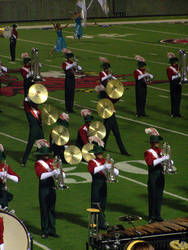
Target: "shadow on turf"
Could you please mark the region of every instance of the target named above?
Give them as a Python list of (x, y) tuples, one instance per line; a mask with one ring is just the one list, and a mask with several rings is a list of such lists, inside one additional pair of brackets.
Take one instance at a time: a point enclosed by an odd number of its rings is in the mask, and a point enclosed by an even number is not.
[(35, 226), (30, 224), (30, 223), (25, 220), (24, 219), (24, 224), (31, 234), (34, 233), (32, 234), (40, 235), (41, 233), (41, 229), (36, 227)]
[(124, 213), (121, 215), (123, 216), (130, 215), (139, 216), (143, 218), (143, 220), (148, 220), (148, 216), (146, 216), (146, 215), (142, 213), (137, 211), (136, 208), (136, 204), (135, 207), (129, 206), (127, 204), (123, 205), (119, 203), (110, 203), (108, 202), (107, 206), (107, 210), (110, 211), (116, 211)]
[(56, 218), (59, 219), (61, 219), (66, 220), (74, 224), (76, 224), (86, 228), (88, 227), (88, 222), (80, 218), (82, 217), (78, 214), (69, 213), (65, 212), (58, 212), (57, 210), (56, 214)]
[(23, 151), (8, 151), (8, 156), (10, 157), (17, 162), (20, 163), (24, 153)]

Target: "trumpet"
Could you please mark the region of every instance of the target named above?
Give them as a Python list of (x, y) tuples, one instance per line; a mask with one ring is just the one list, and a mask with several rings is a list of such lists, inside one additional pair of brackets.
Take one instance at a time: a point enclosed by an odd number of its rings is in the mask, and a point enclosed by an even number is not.
[[(146, 76), (145, 79), (146, 84), (150, 84), (152, 82), (152, 78), (150, 76)], [(148, 72), (149, 70), (148, 68), (145, 73), (150, 73)]]
[(65, 185), (64, 180), (63, 171), (62, 164), (62, 160), (59, 158), (61, 157), (55, 156), (53, 165), (54, 169), (58, 169), (60, 170), (60, 174), (56, 177), (55, 178), (55, 189), (57, 190), (61, 190), (68, 189), (69, 187)]
[(76, 63), (76, 67), (75, 65), (73, 71), (74, 69), (74, 73), (77, 73), (82, 72), (82, 67), (78, 65), (78, 61), (79, 61), (77, 57), (75, 56), (74, 55), (73, 62)]
[(179, 69), (178, 69), (180, 73), (181, 83), (188, 83), (188, 72), (186, 58), (186, 52), (183, 50), (179, 50), (179, 56), (180, 60), (178, 61), (180, 61), (179, 65)]
[(114, 159), (111, 158), (110, 155), (111, 154), (107, 154), (106, 159), (106, 163), (111, 163), (111, 168), (108, 170), (107, 175), (107, 182), (112, 183), (117, 183), (118, 181), (116, 179), (114, 171)]
[(42, 81), (42, 76), (41, 78), (40, 72), (41, 64), (39, 62), (39, 52), (37, 48), (32, 48), (31, 53), (31, 70), (33, 73), (33, 82)]
[(162, 152), (163, 156), (169, 155), (169, 159), (163, 162), (163, 170), (165, 174), (176, 174), (176, 169), (174, 165), (173, 166), (173, 161), (171, 159), (171, 149), (170, 145), (166, 142), (164, 142), (162, 146)]

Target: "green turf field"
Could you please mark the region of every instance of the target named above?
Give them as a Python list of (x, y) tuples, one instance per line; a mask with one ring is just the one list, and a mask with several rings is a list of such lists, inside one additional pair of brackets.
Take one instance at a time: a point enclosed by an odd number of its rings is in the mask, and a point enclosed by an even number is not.
[[(131, 157), (122, 156), (119, 152), (113, 135), (110, 136), (107, 146), (107, 150), (115, 160), (121, 170), (118, 184), (108, 184), (108, 194), (106, 216), (110, 225), (119, 224), (118, 217), (126, 214), (142, 216), (143, 220), (135, 225), (147, 223), (147, 167), (141, 162), (144, 158), (143, 153), (149, 146), (149, 138), (143, 130), (148, 127), (155, 127), (171, 146), (173, 159), (177, 170), (177, 175), (166, 175), (165, 191), (162, 209), (162, 216), (166, 219), (170, 219), (187, 216), (188, 208), (188, 188), (187, 184), (188, 174), (187, 168), (188, 164), (188, 85), (183, 85), (181, 108), (181, 113), (185, 118), (170, 119), (169, 83), (162, 83), (148, 86), (148, 90), (146, 110), (148, 117), (137, 119), (135, 115), (135, 97), (134, 86), (128, 86), (120, 102), (116, 104), (118, 122), (123, 140)], [(10, 204), (10, 208), (16, 210), (16, 214), (25, 224), (35, 240), (53, 250), (84, 250), (87, 239), (87, 215), (86, 208), (90, 207), (90, 180), (86, 165), (82, 163), (76, 166), (64, 165), (67, 176), (67, 181), (70, 188), (65, 191), (57, 191), (56, 211), (57, 215), (57, 232), (61, 235), (60, 239), (49, 238), (43, 241), (40, 236), (40, 217), (38, 199), (38, 181), (34, 169), (34, 156), (31, 154), (26, 168), (21, 168), (19, 163), (24, 152), (28, 135), (28, 126), (24, 111), (20, 107), (23, 101), (23, 95), (18, 95), (11, 97), (0, 97), (0, 107), (3, 111), (0, 115), (0, 142), (5, 146), (7, 153), (7, 163), (20, 175), (22, 180), (19, 184), (9, 183), (9, 189), (14, 195), (14, 199)], [(107, 57), (110, 61), (112, 70), (115, 74), (131, 74), (136, 67), (135, 55), (139, 54), (146, 59), (148, 69), (154, 76), (154, 80), (167, 80), (166, 69), (168, 64), (167, 53), (172, 52), (177, 53), (180, 48), (187, 50), (188, 45), (180, 44), (170, 44), (160, 43), (160, 40), (165, 39), (187, 38), (187, 24), (183, 23), (158, 23), (154, 24), (137, 24), (115, 25), (107, 27), (95, 26), (84, 28), (84, 35), (90, 36), (77, 41), (67, 37), (73, 35), (73, 28), (69, 27), (64, 30), (64, 36), (68, 46), (72, 49), (84, 71), (100, 72), (99, 56)], [(21, 52), (30, 52), (32, 47), (38, 47), (40, 55), (40, 61), (43, 65), (42, 72), (56, 70), (61, 72), (61, 64), (64, 59), (62, 55), (55, 53), (51, 58), (48, 54), (55, 44), (56, 36), (54, 30), (32, 29), (28, 30), (18, 30), (19, 36), (17, 43), (17, 57), (16, 64), (9, 64), (9, 43), (7, 39), (0, 38), (0, 60), (10, 69), (16, 69), (22, 66)], [(82, 92), (76, 92), (75, 99), (75, 114), (70, 114), (70, 141), (74, 144), (78, 129), (82, 123), (80, 112), (81, 108), (86, 107), (91, 109), (96, 120), (101, 120), (98, 116), (96, 110), (97, 96), (95, 92), (88, 93)], [(47, 102), (55, 106), (61, 114), (64, 110), (64, 92), (60, 91), (50, 92)], [(51, 127), (44, 125), (45, 138), (48, 139)], [(126, 81), (130, 81), (134, 78), (129, 76)], [(41, 249), (35, 245), (33, 249)], [(130, 226), (123, 222), (124, 227)], [(20, 74), (15, 74), (21, 80)]]

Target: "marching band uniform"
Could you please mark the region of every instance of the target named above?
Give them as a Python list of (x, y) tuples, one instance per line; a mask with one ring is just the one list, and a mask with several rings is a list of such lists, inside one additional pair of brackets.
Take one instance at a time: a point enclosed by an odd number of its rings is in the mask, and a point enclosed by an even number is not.
[(13, 29), (12, 27), (12, 33), (10, 39), (10, 47), (11, 61), (15, 61), (15, 56), (16, 42), (18, 37), (18, 33), (16, 29), (18, 27), (16, 26), (18, 25), (14, 24), (12, 25)]
[(77, 64), (70, 59), (74, 57), (74, 56), (72, 53), (72, 52), (68, 53), (65, 53), (67, 60), (62, 64), (62, 68), (65, 72), (65, 108), (67, 113), (73, 113), (74, 98), (75, 88), (75, 68)]
[(164, 178), (163, 167), (162, 162), (169, 159), (169, 156), (162, 156), (161, 148), (159, 146), (159, 141), (163, 139), (161, 136), (153, 135), (151, 135), (150, 138), (151, 148), (145, 151), (144, 154), (145, 160), (148, 167), (148, 201), (149, 208), (148, 206), (149, 214), (149, 222), (151, 223), (157, 221), (163, 221), (160, 214), (161, 213), (161, 209), (163, 193), (165, 181)]
[(29, 55), (26, 53), (26, 57), (24, 59), (23, 57), (23, 61), (24, 65), (20, 70), (22, 76), (24, 81), (24, 97), (27, 97), (30, 86), (33, 85), (32, 79), (32, 75), (33, 75), (31, 70), (31, 66), (30, 61), (31, 63), (31, 58), (29, 57), (27, 57)]
[(31, 102), (29, 102), (28, 98), (25, 98), (24, 105), (24, 109), (26, 113), (27, 119), (29, 123), (29, 135), (27, 144), (26, 148), (21, 165), (24, 166), (25, 166), (26, 163), (32, 148), (35, 141), (36, 140), (45, 138), (44, 137), (42, 127), (41, 111), (42, 110), (38, 109), (37, 104), (35, 104)]
[[(115, 111), (112, 116), (108, 118), (104, 119), (104, 125), (106, 129), (106, 135), (104, 139), (105, 147), (111, 130), (112, 130), (121, 153), (121, 154), (129, 156), (130, 155), (125, 148), (121, 139), (120, 133), (115, 114)], [(105, 91), (106, 86), (109, 79), (117, 79), (109, 72), (110, 64), (108, 63), (103, 63), (102, 68), (103, 66), (104, 71), (102, 71), (99, 73), (99, 77), (101, 84), (101, 85), (96, 87), (96, 91), (99, 92), (99, 97), (102, 98), (107, 98), (111, 100), (114, 103), (118, 101), (119, 99), (118, 100), (110, 99), (107, 94)]]
[(178, 58), (174, 57), (171, 57), (169, 60), (171, 65), (169, 66), (168, 67), (166, 71), (167, 73), (168, 78), (170, 82), (170, 89), (171, 107), (171, 117), (181, 117), (180, 110), (181, 94), (182, 90), (182, 86), (181, 81), (180, 74), (178, 70), (178, 63), (177, 65)]
[[(52, 131), (51, 129), (50, 138), (50, 148), (53, 153), (54, 156), (59, 156), (64, 163), (64, 152), (66, 148), (66, 146), (67, 148), (69, 144), (70, 146), (70, 142), (69, 141), (64, 145), (60, 146), (56, 144), (53, 140), (52, 135)], [(64, 126), (66, 128), (68, 128), (69, 124), (69, 118), (68, 114), (64, 113), (62, 113), (59, 117), (56, 123), (54, 124)]]
[[(147, 92), (147, 86), (146, 77), (150, 77), (151, 80), (153, 77), (151, 74), (147, 73), (146, 72), (145, 68), (146, 64), (144, 61), (140, 61), (139, 59), (138, 64), (138, 70), (137, 68), (134, 72), (134, 77), (136, 81), (135, 89), (136, 101), (136, 116), (138, 117), (142, 116), (146, 116), (145, 111), (146, 100)], [(142, 59), (144, 60), (143, 57)]]
[(4, 239), (3, 235), (4, 231), (4, 224), (3, 219), (4, 218), (0, 217), (0, 250), (4, 250)]
[[(1, 88), (1, 77), (3, 74), (3, 73), (8, 71), (8, 69), (2, 65), (2, 63), (0, 60), (0, 90)], [(0, 111), (1, 113), (1, 109)]]
[(91, 115), (91, 111), (87, 109), (83, 109), (82, 111), (81, 109), (81, 114), (84, 119), (85, 123), (79, 128), (77, 137), (76, 144), (80, 149), (86, 144), (89, 143), (89, 127), (90, 123), (93, 119), (93, 116)]
[(54, 160), (53, 158), (49, 158), (50, 152), (49, 148), (44, 146), (43, 146), (35, 152), (35, 154), (38, 158), (38, 159), (35, 163), (35, 170), (36, 174), (39, 179), (39, 201), (40, 205), (41, 227), (42, 233), (41, 237), (44, 239), (50, 236), (57, 238), (59, 238), (59, 236), (56, 232), (55, 225), (55, 213), (56, 193), (54, 179), (54, 177), (56, 177), (60, 174), (60, 170), (58, 169), (54, 169), (53, 162), (54, 164)]
[(20, 177), (13, 171), (9, 165), (4, 162), (3, 162), (6, 158), (2, 144), (0, 144), (0, 204), (2, 208), (8, 207), (8, 202), (9, 202), (13, 199), (13, 195), (9, 192), (8, 193), (6, 183), (7, 179), (9, 179), (16, 183), (17, 183), (20, 181)]
[[(105, 213), (104, 215), (106, 205), (107, 191), (107, 173), (110, 168), (111, 168), (111, 164), (110, 163), (106, 163), (106, 160), (102, 155), (104, 151), (103, 147), (95, 144), (93, 150), (88, 151), (95, 154), (96, 158), (89, 161), (88, 164), (88, 169), (91, 175), (92, 175), (91, 194), (91, 206), (92, 208), (96, 208), (100, 210), (99, 217), (99, 229), (106, 229), (105, 220)], [(117, 175), (120, 174), (118, 170), (114, 168), (114, 172), (116, 176)]]

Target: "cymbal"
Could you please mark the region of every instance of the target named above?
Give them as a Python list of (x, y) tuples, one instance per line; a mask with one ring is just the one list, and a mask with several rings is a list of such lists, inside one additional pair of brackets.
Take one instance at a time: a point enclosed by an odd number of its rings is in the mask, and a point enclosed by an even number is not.
[(108, 99), (107, 98), (103, 98), (102, 100), (101, 98), (97, 104), (97, 109), (98, 115), (104, 119), (108, 118), (112, 116), (114, 111), (114, 106), (112, 102)]
[(96, 136), (100, 138), (101, 139), (103, 139), (106, 135), (106, 129), (102, 122), (98, 121), (94, 121), (90, 123), (89, 128), (89, 136)]
[(56, 145), (57, 144), (59, 146), (65, 145), (69, 140), (69, 133), (68, 129), (61, 125), (59, 125), (55, 126), (52, 130), (52, 138)]
[(93, 149), (94, 144), (90, 143), (85, 144), (82, 148), (82, 155), (85, 161), (88, 162), (93, 159), (95, 159), (95, 157), (94, 153), (89, 153), (89, 151)]
[(47, 100), (48, 96), (48, 91), (46, 87), (44, 85), (35, 83), (35, 84), (32, 85), (29, 89), (28, 95), (31, 101), (37, 104), (41, 104), (43, 103)]
[(142, 220), (142, 217), (138, 216), (134, 216), (133, 214), (133, 216), (129, 215), (127, 216), (123, 216), (119, 217), (119, 220), (122, 221), (130, 222), (135, 221)]
[(80, 150), (77, 146), (73, 145), (71, 145), (67, 147), (64, 152), (64, 157), (67, 163), (71, 164), (71, 165), (80, 163), (82, 159), (82, 154)]
[(110, 98), (114, 99), (118, 99), (118, 98), (122, 97), (124, 91), (124, 87), (122, 83), (119, 80), (115, 79), (117, 80), (113, 79), (115, 80), (110, 80), (107, 84), (106, 88), (106, 92)]
[(42, 121), (47, 125), (51, 125), (55, 123), (57, 121), (58, 117), (58, 112), (56, 108), (49, 104), (44, 104), (42, 110)]

